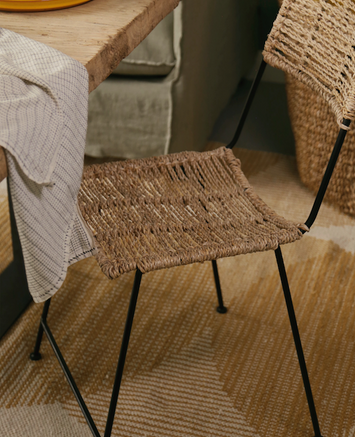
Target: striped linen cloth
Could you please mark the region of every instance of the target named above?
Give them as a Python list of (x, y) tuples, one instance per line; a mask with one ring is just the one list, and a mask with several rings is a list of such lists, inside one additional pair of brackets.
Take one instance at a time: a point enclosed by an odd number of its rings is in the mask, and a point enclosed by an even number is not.
[(49, 298), (59, 289), (65, 278), (68, 266), (79, 260), (93, 255), (95, 251), (90, 234), (81, 218), (76, 205), (82, 174), (87, 124), (88, 104), (88, 74), (86, 68), (77, 61), (52, 48), (6, 29), (0, 28), (0, 144), (5, 148), (8, 165), (10, 191), (13, 199), (14, 211), (24, 257), (29, 289), (35, 302), (40, 302)]

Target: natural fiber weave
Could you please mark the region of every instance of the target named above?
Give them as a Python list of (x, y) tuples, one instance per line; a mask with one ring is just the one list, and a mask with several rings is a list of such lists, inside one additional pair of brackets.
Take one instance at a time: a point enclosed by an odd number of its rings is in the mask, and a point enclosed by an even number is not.
[[(289, 112), (290, 119), (295, 140), (298, 172), (303, 183), (314, 192), (318, 190), (339, 131), (333, 112), (324, 100), (314, 92), (292, 77), (287, 76), (286, 86)], [(335, 204), (343, 211), (349, 214), (355, 215), (355, 130), (350, 130), (346, 137), (326, 194), (325, 199)]]
[(284, 0), (279, 13), (264, 48), (263, 56), (266, 62), (291, 74), (297, 79), (309, 86), (318, 93), (328, 102), (335, 114), (339, 125), (342, 125), (342, 119), (355, 119), (355, 99), (353, 78), (355, 73), (355, 3), (351, 0)]
[(98, 249), (97, 260), (103, 272), (111, 279), (137, 268), (144, 273), (153, 270), (277, 248), (279, 245), (300, 239), (302, 234), (296, 225), (280, 217), (265, 204), (256, 194), (241, 171), (240, 161), (235, 158), (231, 150), (224, 147), (206, 153), (188, 152), (146, 159), (96, 165), (86, 168), (78, 199), (82, 215), (92, 232)]
[[(295, 140), (297, 165), (302, 182), (316, 194), (318, 190), (339, 131), (339, 127), (333, 109), (324, 99), (316, 86), (311, 89), (299, 81), (303, 79), (296, 70), (296, 76), (286, 73), (286, 86), (289, 114)], [(319, 2), (309, 1), (306, 3), (321, 10), (320, 21), (324, 27), (325, 16), (331, 9), (335, 15), (341, 14), (349, 15), (348, 21), (339, 20), (335, 23), (331, 21), (328, 22), (328, 36), (325, 40), (323, 50), (320, 44), (313, 48), (323, 52), (324, 56), (329, 57), (328, 61), (324, 63), (326, 70), (331, 63), (331, 69), (338, 68), (341, 77), (334, 75), (331, 80), (341, 82), (341, 89), (344, 90), (345, 84), (353, 92), (350, 86), (350, 69), (354, 67), (353, 60), (345, 56), (346, 61), (341, 72), (340, 54), (335, 61), (331, 55), (333, 44), (327, 47), (329, 38), (339, 38), (339, 25), (344, 33), (338, 44), (344, 44), (344, 38), (347, 38), (348, 50), (354, 51), (354, 28), (352, 12), (354, 8), (353, 3), (347, 11), (348, 2), (337, 2), (327, 3), (327, 7), (323, 8), (324, 1)], [(348, 133), (336, 166), (326, 193), (325, 199), (337, 205), (343, 212), (355, 215), (355, 177), (353, 169), (355, 162), (355, 133), (352, 128)], [(269, 63), (278, 62), (277, 57), (280, 53), (274, 56), (276, 51), (275, 36), (272, 31), (264, 54)], [(292, 18), (301, 21), (304, 17), (305, 2), (292, 1), (292, 9), (293, 13)], [(314, 40), (303, 21), (300, 25), (305, 26), (309, 43), (303, 56), (304, 68), (310, 68), (308, 55), (311, 51)], [(291, 7), (289, 0), (280, 11), (281, 17), (276, 25), (286, 27), (281, 23), (289, 13)], [(307, 16), (307, 20), (315, 22), (314, 16)], [(349, 75), (343, 78), (344, 71), (349, 71)], [(337, 25), (330, 30), (330, 23)], [(283, 68), (282, 64), (274, 65), (279, 68)], [(279, 5), (283, 4), (282, 0), (278, 0)], [(320, 38), (325, 38), (324, 33)], [(307, 85), (313, 85), (306, 81)], [(347, 84), (342, 83), (345, 79)]]

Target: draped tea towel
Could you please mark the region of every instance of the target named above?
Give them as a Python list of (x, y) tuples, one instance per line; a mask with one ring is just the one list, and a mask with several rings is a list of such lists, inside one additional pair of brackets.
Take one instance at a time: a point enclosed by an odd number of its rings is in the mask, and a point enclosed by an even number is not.
[(0, 144), (4, 147), (8, 163), (9, 185), (12, 197), (15, 217), (24, 257), (26, 273), (30, 292), (35, 302), (40, 302), (49, 298), (59, 289), (65, 278), (68, 266), (81, 259), (91, 256), (95, 251), (91, 237), (76, 208), (77, 196), (81, 183), (87, 124), (88, 102), (88, 74), (86, 68), (77, 61), (62, 53), (45, 45), (8, 30), (0, 28)]

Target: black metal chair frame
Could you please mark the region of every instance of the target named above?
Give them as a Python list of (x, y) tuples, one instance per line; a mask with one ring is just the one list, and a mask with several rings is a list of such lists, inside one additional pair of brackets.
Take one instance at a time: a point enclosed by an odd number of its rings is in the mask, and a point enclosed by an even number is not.
[[(322, 437), (321, 434), (304, 355), (288, 281), (285, 267), (280, 246), (275, 251), (276, 259), (290, 322), (306, 395), (315, 437)], [(133, 321), (142, 276), (142, 272), (137, 269), (132, 290), (118, 362), (109, 408), (104, 437), (111, 436), (114, 419), (121, 382)], [(47, 317), (50, 303), (50, 299), (45, 302), (41, 319), (34, 351), (29, 357), (33, 360), (41, 360), (40, 347), (44, 331), (59, 362), (94, 437), (100, 437), (98, 430), (64, 359), (47, 323)], [(308, 228), (312, 226), (317, 216), (345, 138), (347, 130), (340, 128), (338, 136), (310, 214), (305, 223)], [(252, 86), (235, 134), (232, 140), (226, 147), (231, 149), (236, 145), (242, 130), (257, 89), (267, 64), (262, 61)], [(218, 303), (217, 311), (224, 314), (227, 310), (224, 305), (217, 266), (215, 259), (212, 264), (217, 293)], [(350, 120), (343, 119), (343, 125), (350, 126)]]

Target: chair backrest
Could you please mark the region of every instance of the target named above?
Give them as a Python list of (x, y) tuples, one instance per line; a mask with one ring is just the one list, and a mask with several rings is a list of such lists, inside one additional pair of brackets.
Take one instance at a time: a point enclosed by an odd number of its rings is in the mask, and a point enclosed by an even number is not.
[(355, 92), (354, 85), (355, 63), (355, 2), (351, 0), (284, 0), (269, 36), (265, 44), (263, 55), (265, 61), (269, 64), (291, 74), (297, 79), (304, 83), (320, 94), (329, 104), (336, 116), (339, 126), (345, 129), (349, 128), (343, 124), (343, 119), (350, 120), (355, 119)]
[(265, 44), (262, 61), (251, 89), (233, 139), (226, 147), (231, 149), (236, 145), (267, 63), (292, 75), (318, 93), (327, 101), (334, 112), (340, 128), (338, 136), (310, 213), (305, 223), (306, 228), (310, 228), (316, 219), (351, 121), (355, 118), (355, 88), (353, 79), (355, 71), (355, 0), (283, 0), (280, 10)]

